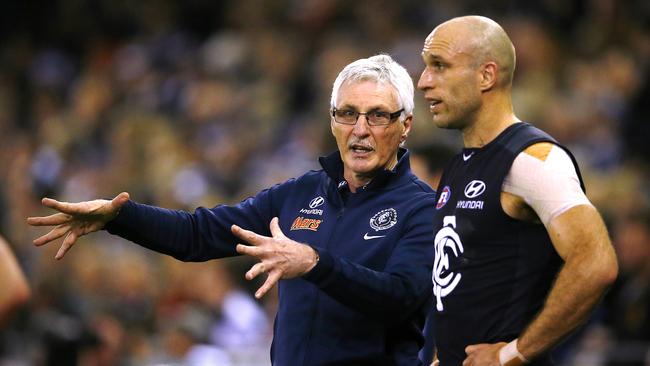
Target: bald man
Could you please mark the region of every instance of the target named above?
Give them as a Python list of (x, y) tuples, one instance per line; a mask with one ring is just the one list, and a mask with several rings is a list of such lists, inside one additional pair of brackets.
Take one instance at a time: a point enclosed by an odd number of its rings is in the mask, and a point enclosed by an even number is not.
[(442, 128), (460, 130), (465, 148), (447, 164), (437, 191), (434, 224), (435, 240), (433, 325), (438, 363), (443, 366), (498, 365), (552, 365), (548, 352), (587, 318), (606, 290), (615, 279), (618, 271), (615, 255), (602, 219), (585, 195), (577, 163), (569, 151), (546, 133), (521, 120), (514, 114), (511, 98), (512, 79), (515, 68), (515, 49), (507, 34), (497, 23), (485, 17), (467, 16), (450, 20), (436, 27), (425, 40), (422, 55), (425, 65), (418, 84), (430, 106), (434, 124)]

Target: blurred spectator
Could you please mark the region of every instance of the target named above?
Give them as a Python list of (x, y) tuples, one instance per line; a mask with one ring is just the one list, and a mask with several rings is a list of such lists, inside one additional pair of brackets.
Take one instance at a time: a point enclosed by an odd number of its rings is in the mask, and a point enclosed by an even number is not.
[(609, 352), (607, 365), (618, 366), (643, 366), (650, 355), (650, 209), (621, 219), (614, 228), (614, 241), (620, 261), (621, 277), (609, 294), (607, 300), (609, 304), (607, 324), (610, 328), (614, 345)]

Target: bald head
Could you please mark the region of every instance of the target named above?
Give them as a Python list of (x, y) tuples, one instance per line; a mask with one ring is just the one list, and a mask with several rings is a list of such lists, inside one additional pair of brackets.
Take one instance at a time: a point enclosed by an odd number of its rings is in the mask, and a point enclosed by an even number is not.
[(516, 61), (515, 50), (511, 40), (501, 26), (490, 18), (479, 16), (464, 16), (451, 19), (437, 26), (427, 38), (427, 40), (443, 35), (450, 40), (457, 52), (461, 52), (470, 55), (477, 65), (492, 61), (497, 64), (499, 72), (497, 84), (501, 86), (511, 86)]

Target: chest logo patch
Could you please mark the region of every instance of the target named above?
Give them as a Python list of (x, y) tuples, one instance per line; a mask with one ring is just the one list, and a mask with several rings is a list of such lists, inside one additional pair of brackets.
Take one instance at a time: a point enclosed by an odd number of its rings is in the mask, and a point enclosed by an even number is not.
[(456, 232), (456, 216), (445, 216), (443, 219), (443, 226), (437, 233), (434, 239), (435, 251), (435, 255), (432, 278), (434, 293), (436, 300), (436, 309), (439, 311), (444, 311), (443, 298), (449, 295), (456, 287), (462, 278), (462, 274), (450, 271), (450, 255), (457, 257), (465, 251), (459, 236)]
[(370, 225), (375, 231), (386, 230), (394, 226), (397, 222), (397, 211), (393, 208), (389, 208), (380, 211), (373, 216), (369, 221)]
[(467, 185), (464, 190), (464, 193), (467, 198), (473, 198), (477, 197), (482, 194), (485, 190), (486, 186), (484, 182), (479, 180), (474, 180), (467, 184)]
[(450, 188), (449, 186), (445, 186), (440, 193), (440, 195), (438, 201), (436, 205), (436, 209), (440, 209), (445, 206), (445, 204), (449, 201), (451, 194)]
[(291, 231), (298, 230), (306, 230), (317, 231), (319, 227), (323, 220), (319, 219), (306, 218), (299, 216), (293, 222), (290, 229)]
[(313, 209), (322, 205), (323, 205), (324, 202), (324, 198), (321, 196), (317, 196), (311, 200), (309, 204), (309, 208)]
[(323, 197), (321, 196), (317, 196), (310, 201), (308, 205), (310, 209), (303, 208), (299, 211), (301, 214), (312, 215), (323, 215), (323, 209), (321, 208), (316, 208), (323, 205), (325, 201)]

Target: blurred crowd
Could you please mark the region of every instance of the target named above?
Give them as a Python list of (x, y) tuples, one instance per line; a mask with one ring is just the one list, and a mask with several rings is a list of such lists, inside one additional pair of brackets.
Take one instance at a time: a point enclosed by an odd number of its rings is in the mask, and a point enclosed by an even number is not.
[[(604, 215), (619, 256), (621, 276), (590, 323), (557, 350), (557, 360), (564, 365), (650, 365), (650, 2), (639, 0), (545, 0), (536, 2), (460, 0), (416, 1), (365, 0), (109, 1), (5, 2), (0, 10), (0, 233), (9, 239), (33, 290), (31, 301), (0, 328), (0, 365), (267, 365), (276, 297), (272, 293), (259, 302), (250, 295), (259, 283), (247, 283), (242, 276), (251, 262), (241, 258), (201, 263), (182, 263), (103, 233), (84, 238), (62, 261), (55, 261), (56, 245), (36, 249), (30, 241), (45, 232), (25, 225), (25, 217), (48, 214), (39, 203), (43, 195), (69, 201), (112, 197), (124, 190), (139, 202), (180, 209), (235, 203), (265, 187), (318, 167), (316, 158), (336, 148), (329, 129), (329, 96), (335, 75), (349, 61), (387, 52), (406, 67), (416, 81), (422, 69), (420, 53), (424, 38), (439, 22), (462, 14), (488, 15), (503, 25), (518, 49), (513, 101), (518, 116), (549, 132), (575, 153), (587, 185), (587, 195)], [(415, 124), (408, 145), (416, 154), (418, 173), (435, 185), (444, 161), (462, 145), (457, 133), (435, 129), (421, 94), (416, 92)]]

